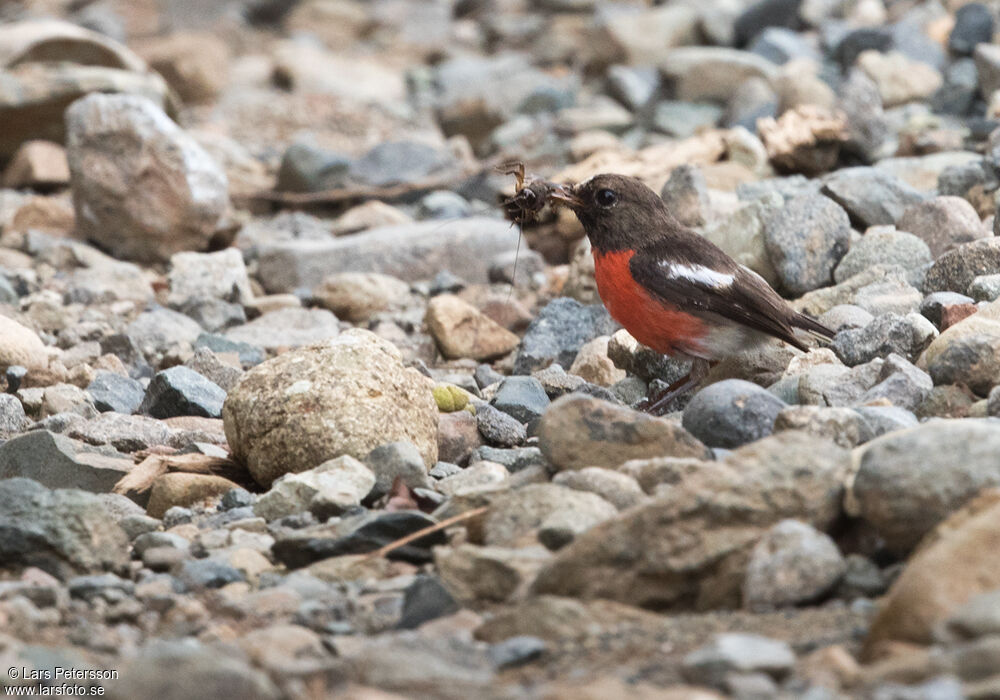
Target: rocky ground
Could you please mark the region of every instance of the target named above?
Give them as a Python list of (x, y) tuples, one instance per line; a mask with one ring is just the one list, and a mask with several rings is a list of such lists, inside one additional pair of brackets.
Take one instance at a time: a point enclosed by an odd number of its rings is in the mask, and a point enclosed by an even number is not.
[[(1000, 241), (994, 216), (1000, 188), (1000, 56), (996, 4), (864, 0), (728, 0), (608, 3), (591, 0), (237, 0), (207, 4), (178, 0), (21, 0), (0, 5), (0, 647), (5, 686), (134, 697), (671, 699), (1000, 698), (1000, 420)], [(572, 214), (552, 211), (520, 230), (501, 218), (496, 198), (513, 184), (493, 166), (512, 158), (548, 179), (573, 182), (605, 170), (638, 176), (662, 194), (677, 216), (765, 278), (797, 306), (838, 331), (830, 345), (804, 353), (776, 344), (717, 366), (706, 386), (657, 419), (630, 408), (687, 369), (640, 346), (598, 304), (588, 246)]]

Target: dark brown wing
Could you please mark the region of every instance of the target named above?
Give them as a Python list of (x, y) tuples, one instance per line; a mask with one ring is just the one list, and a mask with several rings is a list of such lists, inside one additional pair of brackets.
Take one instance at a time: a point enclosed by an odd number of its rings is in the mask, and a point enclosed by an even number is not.
[[(806, 323), (798, 323), (799, 316), (762, 278), (737, 263), (710, 242), (693, 234), (694, 240), (682, 236), (660, 241), (637, 252), (630, 261), (630, 268), (635, 279), (656, 296), (671, 304), (696, 314), (701, 313), (713, 314), (775, 337), (803, 351), (809, 349), (794, 333), (792, 326), (807, 327)], [(825, 334), (826, 328), (810, 319), (805, 319), (814, 325), (808, 329)], [(727, 275), (732, 282), (726, 283)]]

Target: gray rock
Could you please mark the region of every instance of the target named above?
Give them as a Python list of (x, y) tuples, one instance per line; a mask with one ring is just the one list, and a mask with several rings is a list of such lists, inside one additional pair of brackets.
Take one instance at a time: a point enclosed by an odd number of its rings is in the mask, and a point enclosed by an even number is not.
[(894, 405), (914, 412), (929, 395), (933, 387), (933, 382), (929, 374), (921, 370), (901, 356), (893, 353), (885, 358), (879, 377), (879, 383), (869, 389), (861, 399), (862, 403), (874, 402), (880, 399), (887, 399)]
[(874, 320), (874, 316), (868, 311), (858, 306), (851, 304), (839, 304), (822, 313), (818, 318), (819, 322), (837, 332), (844, 329), (853, 328), (863, 328)]
[(660, 85), (660, 76), (658, 71), (650, 66), (613, 65), (608, 68), (607, 73), (608, 87), (611, 94), (633, 112), (640, 110), (648, 104), (656, 93)]
[[(436, 524), (433, 518), (417, 511), (383, 511), (362, 514), (326, 524), (313, 526), (278, 536), (272, 548), (273, 558), (291, 568), (298, 568), (329, 557), (369, 552), (422, 529)], [(389, 553), (389, 558), (421, 563), (430, 561), (430, 547), (446, 543), (444, 532), (433, 532)]]
[(182, 563), (177, 573), (177, 578), (190, 589), (195, 590), (207, 588), (220, 588), (228, 584), (247, 580), (245, 575), (239, 570), (220, 560), (211, 557), (203, 559), (189, 559)]
[(238, 381), (243, 374), (243, 370), (225, 363), (213, 352), (206, 347), (195, 347), (194, 355), (185, 362), (184, 366), (199, 374), (228, 392)]
[[(871, 524), (891, 549), (903, 553), (915, 546), (925, 534), (983, 488), (1000, 485), (1000, 466), (994, 456), (1000, 447), (1000, 425), (980, 419), (934, 420), (912, 429), (891, 433), (870, 442), (861, 451), (858, 459), (859, 469), (850, 489), (859, 515)], [(918, 461), (912, 455), (921, 455)]]
[(497, 390), (491, 403), (497, 409), (511, 416), (522, 423), (528, 423), (541, 417), (550, 403), (549, 398), (540, 382), (532, 377), (512, 376), (504, 379)]
[(718, 634), (711, 642), (683, 657), (682, 673), (689, 681), (721, 689), (725, 688), (726, 677), (731, 673), (744, 673), (761, 672), (779, 678), (787, 674), (795, 663), (795, 654), (787, 643), (758, 635), (738, 633)]
[(723, 110), (719, 106), (709, 103), (698, 103), (670, 100), (666, 100), (658, 103), (655, 108), (652, 121), (654, 128), (676, 138), (686, 138), (692, 136), (700, 130), (713, 127), (719, 122)]
[(676, 93), (679, 99), (689, 101), (725, 101), (747, 78), (758, 77), (769, 80), (775, 76), (776, 65), (754, 54), (725, 47), (690, 46), (671, 50), (660, 64), (660, 68), (665, 77), (676, 81)]
[(827, 197), (813, 194), (800, 196), (789, 201), (765, 222), (764, 235), (766, 250), (783, 287), (792, 295), (798, 296), (819, 287), (829, 285), (835, 268), (848, 249), (851, 230), (849, 218), (843, 208)]
[(790, 519), (779, 522), (770, 529), (753, 548), (743, 582), (743, 603), (754, 612), (793, 606), (818, 600), (836, 586), (846, 569), (846, 564), (835, 543), (829, 536), (802, 522)]
[(854, 410), (860, 415), (871, 429), (873, 438), (888, 433), (913, 427), (918, 424), (918, 419), (913, 412), (897, 406), (858, 406)]
[(842, 82), (838, 91), (838, 107), (844, 111), (848, 120), (848, 140), (844, 145), (845, 150), (860, 157), (864, 162), (874, 162), (880, 158), (889, 157), (895, 153), (897, 144), (896, 134), (884, 112), (882, 101), (877, 85), (859, 68), (848, 70), (847, 79)]
[(854, 406), (868, 390), (877, 383), (882, 361), (880, 358), (854, 367), (831, 364), (822, 364), (811, 368), (799, 375), (798, 390), (798, 402), (807, 405), (834, 406)]
[(269, 293), (288, 293), (300, 288), (314, 288), (330, 274), (349, 271), (382, 273), (410, 282), (429, 279), (442, 269), (461, 270), (464, 279), (472, 284), (488, 282), (489, 261), (502, 253), (513, 251), (517, 245), (517, 237), (511, 235), (509, 224), (501, 220), (481, 217), (471, 217), (444, 223), (434, 221), (374, 228), (359, 234), (328, 240), (292, 240), (260, 244), (258, 278)]
[[(228, 207), (228, 183), (224, 172), (198, 143), (178, 127), (151, 101), (139, 97), (94, 93), (73, 103), (66, 113), (67, 148), (78, 231), (120, 257), (148, 262), (168, 260), (173, 252), (206, 249)], [(158, 183), (154, 189), (143, 185), (154, 180)]]
[(687, 226), (695, 227), (705, 224), (709, 216), (711, 203), (709, 197), (706, 180), (700, 169), (696, 166), (690, 165), (681, 165), (672, 170), (669, 178), (661, 190), (661, 197), (674, 217)]
[(437, 461), (437, 433), (438, 409), (426, 378), (415, 369), (404, 367), (399, 351), (391, 344), (366, 330), (352, 329), (329, 341), (284, 353), (248, 371), (228, 395), (222, 412), (228, 444), (236, 458), (245, 462), (256, 479), (265, 486), (283, 473), (302, 471), (345, 453), (363, 460), (375, 447), (397, 439), (415, 443), (427, 469)]
[(682, 425), (693, 435), (710, 447), (734, 448), (771, 434), (776, 416), (787, 404), (762, 387), (740, 379), (728, 379), (710, 385), (696, 393), (684, 410)]
[(488, 404), (477, 406), (476, 419), (479, 432), (487, 442), (494, 446), (505, 447), (512, 447), (520, 445), (526, 440), (527, 436), (525, 426), (511, 415)]
[(926, 243), (917, 236), (890, 228), (879, 227), (870, 230), (849, 248), (834, 271), (834, 280), (839, 283), (876, 264), (884, 264), (899, 265), (907, 270), (914, 270), (922, 267), (932, 261), (931, 253)]
[(69, 437), (83, 441), (92, 445), (109, 445), (118, 450), (128, 453), (146, 449), (156, 445), (170, 445), (177, 434), (161, 421), (140, 415), (132, 415), (107, 412), (93, 419), (73, 425), (66, 433)]
[[(822, 192), (844, 208), (852, 219), (865, 228), (875, 225), (895, 225), (910, 205), (923, 201), (923, 195), (905, 182), (880, 169), (868, 167), (852, 167), (838, 170), (825, 178)], [(911, 227), (900, 225), (900, 228), (913, 232)]]
[(241, 488), (235, 488), (225, 493), (220, 501), (220, 507), (225, 510), (230, 510), (243, 507), (252, 506), (255, 501), (255, 496), (245, 489)]
[(955, 13), (955, 22), (948, 39), (948, 48), (952, 53), (960, 55), (971, 55), (978, 44), (991, 42), (994, 30), (994, 17), (986, 5), (976, 2), (972, 2), (958, 8)]
[(589, 466), (615, 468), (629, 459), (647, 458), (656, 456), (707, 457), (708, 449), (684, 428), (666, 420), (652, 417), (608, 402), (578, 394), (572, 394), (558, 399), (547, 410), (538, 427), (539, 446), (548, 461), (558, 470), (583, 468)]
[(282, 157), (277, 177), (276, 189), (280, 191), (295, 192), (316, 192), (344, 186), (351, 162), (349, 158), (339, 153), (327, 150), (306, 141), (299, 141), (289, 145)]
[(982, 397), (986, 395), (997, 382), (1000, 365), (1000, 339), (988, 333), (976, 333), (974, 334), (951, 336), (927, 361), (927, 370), (934, 381), (935, 385), (961, 384)]
[(920, 313), (933, 324), (939, 328), (941, 324), (942, 310), (948, 306), (968, 304), (974, 303), (974, 299), (968, 296), (954, 292), (934, 292), (926, 296), (920, 306)]
[(856, 411), (849, 408), (807, 405), (787, 407), (780, 412), (774, 422), (774, 433), (786, 430), (801, 430), (813, 435), (827, 439), (842, 447), (851, 448), (868, 441), (874, 437), (874, 433), (867, 421)]
[(0, 436), (4, 437), (21, 432), (28, 427), (29, 421), (26, 416), (24, 409), (20, 401), (14, 396), (10, 394), (2, 394), (0, 397)]
[(166, 418), (189, 415), (216, 418), (221, 417), (222, 407), (227, 393), (220, 387), (196, 372), (183, 366), (177, 366), (157, 373), (151, 381), (138, 411), (156, 418)]
[(35, 566), (63, 580), (75, 574), (98, 573), (109, 570), (124, 570), (128, 561), (128, 541), (125, 534), (109, 515), (98, 497), (75, 489), (50, 490), (36, 481), (22, 478), (5, 478), (0, 485), (0, 555), (8, 565)]
[(246, 304), (252, 300), (253, 296), (247, 271), (242, 255), (236, 248), (228, 248), (217, 252), (209, 253), (183, 252), (173, 255), (170, 260), (168, 304), (174, 308), (179, 308), (194, 300), (216, 299), (233, 303)]
[(23, 477), (30, 478), (50, 488), (59, 488), (71, 484), (78, 489), (100, 493), (110, 492), (115, 484), (133, 468), (134, 463), (132, 459), (112, 449), (95, 447), (66, 437), (43, 430), (25, 434), (0, 445), (0, 479)]
[[(351, 507), (359, 505), (376, 484), (376, 477), (368, 467), (352, 457), (345, 455), (335, 459), (329, 460), (310, 470), (285, 475), (275, 480), (268, 491), (259, 497), (253, 506), (254, 514), (270, 522), (295, 513), (310, 511), (320, 520), (343, 513)], [(418, 461), (422, 470), (423, 465), (418, 456)]]
[(968, 293), (969, 286), (976, 277), (1000, 273), (1000, 238), (988, 238), (967, 243), (949, 251), (937, 259), (927, 272), (927, 276), (924, 280), (924, 293), (949, 291), (964, 294)]
[(608, 345), (608, 356), (616, 366), (648, 382), (658, 379), (669, 385), (686, 375), (690, 370), (691, 365), (690, 361), (679, 360), (662, 354), (640, 344), (624, 329), (614, 333)]
[(460, 608), (458, 603), (448, 590), (436, 576), (423, 575), (418, 577), (406, 589), (404, 593), (401, 617), (397, 627), (401, 629), (414, 629), (426, 622), (457, 612)]
[(224, 334), (228, 340), (270, 350), (281, 348), (296, 348), (332, 338), (340, 333), (340, 324), (335, 315), (324, 309), (309, 309), (292, 307), (271, 311), (248, 323), (228, 329)]
[(142, 313), (126, 327), (126, 332), (129, 338), (151, 364), (158, 364), (159, 357), (169, 349), (193, 343), (203, 331), (197, 322), (182, 314), (166, 308), (157, 308)]
[(94, 379), (86, 388), (98, 411), (111, 411), (124, 414), (131, 414), (137, 410), (145, 393), (142, 384), (131, 378), (110, 371), (98, 370), (95, 374)]
[(486, 446), (482, 446), (475, 451), (471, 461), (487, 461), (503, 465), (512, 474), (533, 467), (545, 467), (548, 463), (538, 447), (521, 447), (509, 449), (503, 449)]
[(854, 295), (854, 304), (877, 316), (891, 314), (907, 315), (917, 310), (922, 300), (922, 295), (918, 290), (903, 280), (891, 278), (885, 280), (873, 282), (858, 289)]
[(579, 349), (587, 342), (601, 335), (610, 335), (618, 329), (617, 323), (612, 320), (602, 304), (585, 306), (570, 298), (558, 298), (546, 305), (532, 322), (523, 336), (515, 361), (514, 373), (525, 374), (533, 370), (543, 368), (555, 362), (564, 367), (570, 367)]
[(985, 96), (993, 94), (1000, 86), (1000, 49), (992, 43), (981, 43), (974, 48), (973, 55), (975, 60), (979, 81), (980, 93)]
[(434, 175), (455, 169), (454, 159), (448, 151), (420, 143), (408, 141), (397, 141), (379, 144), (350, 165), (348, 173), (349, 180), (374, 186), (385, 186), (423, 181)]
[(470, 216), (472, 212), (472, 208), (467, 200), (459, 194), (448, 190), (439, 190), (429, 193), (421, 198), (417, 213), (420, 219), (457, 219)]
[(200, 333), (193, 345), (196, 351), (200, 348), (205, 348), (216, 353), (235, 353), (238, 357), (242, 366), (246, 369), (261, 363), (266, 357), (264, 350), (260, 347), (247, 343), (230, 339), (221, 335), (205, 333)]
[(513, 668), (539, 659), (548, 649), (548, 643), (544, 640), (537, 637), (525, 635), (519, 635), (506, 639), (501, 642), (491, 645), (488, 652), (491, 661), (498, 670)]
[(910, 318), (889, 313), (875, 319), (864, 328), (843, 330), (837, 333), (830, 346), (845, 365), (851, 367), (863, 364), (875, 358), (883, 357), (891, 353), (896, 353), (908, 359), (915, 359), (925, 348), (930, 339), (922, 339), (915, 330)]
[(124, 700), (137, 697), (155, 697), (167, 699), (198, 696), (208, 689), (216, 689), (220, 692), (231, 693), (247, 700), (278, 700), (282, 694), (264, 672), (253, 667), (249, 661), (234, 654), (220, 653), (196, 641), (185, 639), (167, 642), (156, 640), (142, 647), (136, 656), (123, 666), (120, 681), (108, 689), (108, 697), (114, 700)]
[(589, 467), (584, 469), (560, 472), (553, 477), (553, 483), (574, 489), (594, 493), (600, 496), (611, 503), (620, 510), (624, 510), (644, 501), (646, 497), (638, 482), (632, 476), (616, 471), (595, 467)]
[[(545, 368), (532, 372), (531, 376), (540, 382), (549, 398), (553, 400), (569, 393), (580, 390), (586, 385), (586, 381), (577, 375), (567, 373), (560, 364), (552, 364)], [(500, 377), (499, 381), (504, 378)]]
[(396, 478), (400, 477), (409, 488), (433, 488), (423, 457), (415, 445), (406, 441), (398, 441), (381, 445), (373, 449), (364, 459), (364, 464), (375, 474), (376, 482), (370, 492), (370, 498), (377, 498), (389, 492)]
[(970, 284), (967, 291), (976, 301), (993, 301), (1000, 297), (1000, 274), (990, 274), (975, 277)]
[(549, 548), (558, 548), (595, 525), (617, 515), (617, 509), (606, 500), (593, 493), (584, 492), (553, 484), (531, 484), (515, 491), (507, 491), (494, 499), (484, 517), (483, 534), (484, 544), (513, 546), (534, 534)]
[(989, 237), (990, 233), (982, 223), (974, 207), (965, 198), (954, 196), (942, 196), (909, 206), (896, 223), (900, 230), (907, 231), (922, 239), (928, 245), (933, 259), (938, 259), (945, 253), (963, 244), (979, 239)]

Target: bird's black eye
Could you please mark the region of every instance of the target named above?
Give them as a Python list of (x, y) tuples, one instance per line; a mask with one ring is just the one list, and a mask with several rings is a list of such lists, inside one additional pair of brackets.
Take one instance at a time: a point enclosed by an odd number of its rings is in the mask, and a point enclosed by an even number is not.
[(616, 203), (618, 198), (616, 193), (610, 189), (599, 189), (595, 195), (595, 202), (601, 207), (607, 208), (612, 206)]

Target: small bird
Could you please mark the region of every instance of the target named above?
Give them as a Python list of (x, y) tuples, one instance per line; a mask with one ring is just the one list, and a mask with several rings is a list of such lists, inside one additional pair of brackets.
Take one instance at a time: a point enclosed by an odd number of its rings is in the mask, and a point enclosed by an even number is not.
[(828, 340), (835, 334), (824, 325), (792, 309), (761, 276), (738, 263), (710, 241), (678, 222), (659, 195), (636, 178), (613, 174), (599, 174), (578, 185), (555, 187), (548, 197), (573, 209), (591, 242), (598, 293), (609, 312), (636, 340), (661, 353), (693, 361), (690, 374), (670, 387), (646, 409), (655, 414), (676, 397), (697, 385), (716, 361), (747, 351), (773, 336), (803, 351), (809, 349), (795, 334), (795, 328)]

